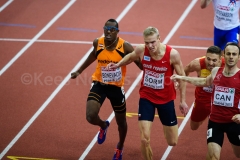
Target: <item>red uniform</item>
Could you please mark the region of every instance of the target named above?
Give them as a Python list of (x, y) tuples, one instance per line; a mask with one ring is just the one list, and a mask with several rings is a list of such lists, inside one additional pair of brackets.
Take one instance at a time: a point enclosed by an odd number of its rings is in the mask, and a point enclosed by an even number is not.
[(164, 104), (176, 98), (176, 93), (173, 82), (170, 79), (173, 73), (174, 68), (170, 63), (170, 53), (172, 48), (171, 47), (166, 45), (166, 51), (164, 55), (161, 60), (155, 60), (150, 56), (149, 51), (146, 46), (145, 49), (144, 56), (142, 60), (143, 70), (143, 76), (139, 93), (140, 93), (140, 98), (142, 98), (147, 99), (153, 103), (158, 104)]
[(214, 87), (213, 86), (212, 101), (212, 110), (210, 116), (210, 120), (214, 122), (221, 123), (229, 123), (234, 122), (230, 119), (236, 114), (240, 114), (240, 71), (238, 71), (235, 75), (231, 77), (227, 77), (223, 75), (223, 68), (219, 68), (215, 77), (213, 81)]
[[(194, 107), (192, 111), (191, 118), (192, 121), (196, 122), (200, 122), (206, 119), (209, 115), (211, 111), (211, 101), (212, 87), (210, 86), (208, 87), (196, 87), (195, 92), (195, 98)], [(211, 74), (211, 71), (207, 69), (205, 61), (206, 57), (205, 56), (199, 59), (199, 61), (201, 70), (200, 71), (200, 77), (204, 78)], [(223, 67), (225, 63), (224, 58), (222, 58), (221, 68), (222, 67)]]

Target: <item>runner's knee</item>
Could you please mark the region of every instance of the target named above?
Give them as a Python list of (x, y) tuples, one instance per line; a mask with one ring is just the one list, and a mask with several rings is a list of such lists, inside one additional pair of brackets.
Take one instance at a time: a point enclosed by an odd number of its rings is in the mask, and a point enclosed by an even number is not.
[(141, 140), (141, 143), (145, 145), (148, 145), (150, 142), (150, 134), (145, 132), (140, 133), (142, 134), (141, 138), (142, 136)]
[(150, 139), (147, 140), (146, 138), (142, 138), (141, 140), (141, 144), (146, 147), (149, 146), (150, 142)]
[(193, 131), (198, 129), (200, 127), (197, 125), (191, 125), (191, 130), (193, 130)]
[(124, 128), (128, 125), (127, 124), (126, 120), (121, 120), (117, 121), (118, 128), (119, 127)]
[(126, 116), (126, 112), (122, 113), (116, 113), (115, 111), (115, 116), (118, 127), (125, 128), (127, 125)]
[(212, 155), (209, 155), (210, 159), (213, 160), (220, 160), (220, 156), (219, 158), (218, 154), (213, 153)]
[(86, 119), (89, 123), (93, 123), (96, 118), (96, 116), (89, 114), (86, 115)]
[(178, 141), (178, 138), (170, 138), (172, 139), (167, 139), (167, 142), (169, 146), (176, 146)]
[(101, 104), (95, 101), (91, 100), (89, 100), (88, 102), (87, 100), (86, 115), (86, 119), (89, 123), (93, 123), (98, 117), (99, 109), (100, 111)]

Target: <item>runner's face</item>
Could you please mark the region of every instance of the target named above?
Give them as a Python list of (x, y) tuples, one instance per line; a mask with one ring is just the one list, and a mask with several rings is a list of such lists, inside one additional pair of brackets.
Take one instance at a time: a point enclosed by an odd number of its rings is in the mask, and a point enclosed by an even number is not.
[(159, 46), (159, 42), (160, 40), (159, 35), (155, 34), (147, 36), (144, 37), (145, 46), (149, 49), (147, 50), (151, 51), (149, 52), (152, 53), (156, 52)]
[(238, 61), (240, 57), (239, 56), (239, 50), (236, 46), (230, 45), (226, 47), (225, 50), (224, 56), (226, 65), (230, 67), (232, 67), (236, 65), (237, 65)]
[(108, 22), (110, 21), (106, 22), (105, 27), (104, 25), (104, 30), (105, 40), (110, 41), (114, 41), (117, 37), (118, 32), (119, 32), (118, 28), (116, 28), (116, 23), (114, 22)]
[(213, 53), (206, 53), (206, 57), (205, 62), (207, 69), (211, 71), (214, 67), (219, 66), (220, 66), (221, 63), (220, 58), (222, 58), (218, 55)]

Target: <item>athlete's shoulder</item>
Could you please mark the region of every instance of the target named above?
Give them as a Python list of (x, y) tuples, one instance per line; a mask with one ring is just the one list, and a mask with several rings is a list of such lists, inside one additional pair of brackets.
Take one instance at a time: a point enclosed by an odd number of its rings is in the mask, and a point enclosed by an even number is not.
[(140, 44), (136, 46), (135, 51), (136, 52), (143, 52), (145, 49), (145, 44)]
[(221, 67), (214, 67), (211, 72), (212, 75), (214, 75), (214, 78), (215, 76)]
[[(180, 54), (179, 53), (176, 49), (172, 48), (171, 47), (170, 53), (170, 57), (173, 58), (177, 57), (180, 58)], [(166, 49), (167, 49), (167, 48), (166, 47)]]
[(99, 38), (95, 38), (93, 41), (93, 46), (96, 48), (99, 41)]
[(132, 46), (132, 44), (127, 41), (124, 40), (123, 42), (125, 46)]

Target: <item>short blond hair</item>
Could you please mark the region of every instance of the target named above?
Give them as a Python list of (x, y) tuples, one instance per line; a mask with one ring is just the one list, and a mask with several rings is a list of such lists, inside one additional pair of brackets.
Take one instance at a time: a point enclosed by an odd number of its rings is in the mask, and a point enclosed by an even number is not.
[(144, 37), (149, 36), (155, 34), (159, 37), (159, 32), (157, 28), (150, 26), (148, 27), (144, 30), (143, 35)]

